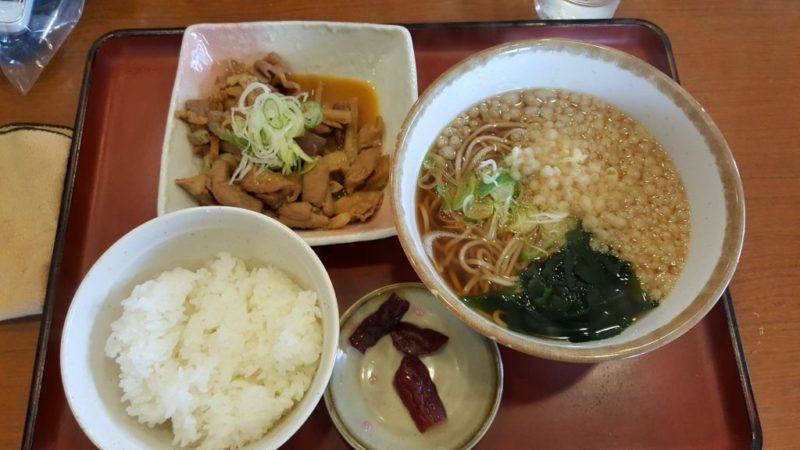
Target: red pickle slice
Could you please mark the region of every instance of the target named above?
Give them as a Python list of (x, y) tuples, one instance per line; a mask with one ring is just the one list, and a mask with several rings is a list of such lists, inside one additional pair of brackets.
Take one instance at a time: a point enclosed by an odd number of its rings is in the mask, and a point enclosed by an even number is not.
[(409, 302), (393, 293), (379, 308), (376, 312), (365, 318), (352, 334), (349, 340), (352, 346), (364, 354), (368, 348), (376, 344), (381, 338), (392, 330), (400, 321), (409, 308)]
[(421, 328), (413, 324), (406, 322), (400, 322), (391, 332), (391, 336), (394, 347), (406, 354), (419, 357), (433, 353), (443, 346), (449, 340), (448, 336), (429, 328)]
[(446, 419), (447, 415), (445, 408), (438, 394), (437, 389), (429, 375), (428, 369), (420, 359), (414, 356), (405, 355), (395, 375), (393, 382), (395, 388), (404, 405), (409, 412), (418, 430), (423, 433), (429, 428)]

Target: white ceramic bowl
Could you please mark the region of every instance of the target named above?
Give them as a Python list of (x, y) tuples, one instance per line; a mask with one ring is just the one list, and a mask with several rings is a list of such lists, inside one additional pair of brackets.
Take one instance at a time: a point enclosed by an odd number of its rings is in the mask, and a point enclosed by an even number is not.
[(242, 259), (249, 264), (272, 264), (287, 272), (302, 288), (317, 291), (322, 314), (323, 347), (317, 371), (305, 396), (266, 436), (246, 448), (267, 449), (277, 448), (293, 435), (312, 412), (323, 394), (332, 372), (339, 332), (339, 318), (337, 302), (331, 282), (323, 265), (311, 248), (291, 230), (273, 219), (247, 210), (225, 207), (198, 207), (177, 212), (154, 219), (129, 232), (106, 251), (89, 271), (74, 296), (64, 324), (61, 346), (61, 366), (62, 382), (69, 405), (80, 426), (96, 446), (108, 449), (171, 449), (172, 432), (166, 429), (150, 429), (126, 414), (119, 386), (119, 368), (113, 360), (105, 356), (104, 347), (110, 333), (110, 324), (122, 314), (120, 301), (129, 295), (134, 286), (154, 277), (161, 272), (177, 267), (196, 269), (223, 250)]
[[(469, 449), (476, 445), (491, 426), (499, 408), (503, 392), (503, 366), (498, 346), (493, 342), (476, 333), (448, 311), (421, 283), (400, 283), (382, 287), (367, 294), (350, 306), (342, 316), (339, 349), (330, 383), (324, 397), (326, 406), (334, 424), (344, 439), (355, 449), (413, 449), (418, 450)], [(363, 354), (350, 345), (349, 339), (355, 329), (366, 317), (375, 312), (393, 292), (410, 303), (409, 311), (402, 317), (404, 321), (445, 334), (450, 339), (439, 351), (421, 358), (428, 369), (447, 413), (447, 420), (423, 433), (419, 432), (393, 385), (394, 375), (400, 365), (403, 355), (393, 344), (390, 336), (385, 336)]]
[[(392, 182), (395, 213), (398, 218), (398, 232), (403, 248), (423, 281), (452, 311), (478, 331), (502, 344), (530, 354), (557, 360), (590, 362), (636, 355), (655, 349), (677, 338), (702, 319), (715, 303), (731, 279), (739, 257), (744, 237), (744, 199), (740, 177), (727, 144), (707, 113), (685, 90), (657, 69), (630, 55), (607, 47), (559, 39), (546, 39), (505, 44), (479, 53), (456, 65), (432, 84), (413, 107), (400, 133)], [(686, 189), (691, 210), (691, 241), (685, 268), (671, 293), (655, 308), (617, 336), (603, 340), (576, 343), (533, 337), (509, 331), (484, 318), (462, 303), (437, 273), (425, 253), (417, 227), (415, 209), (417, 179), (424, 156), (438, 134), (460, 112), (484, 99), (509, 91), (538, 87), (566, 89), (599, 97), (626, 112), (649, 129), (672, 159)]]
[[(188, 125), (174, 118), (175, 111), (183, 108), (186, 100), (203, 97), (211, 91), (215, 77), (223, 69), (219, 62), (230, 58), (250, 62), (271, 51), (278, 52), (286, 61), (293, 72), (331, 75), (368, 81), (374, 86), (385, 128), (383, 152), (391, 155), (402, 121), (417, 97), (417, 83), (416, 66), (411, 38), (407, 29), (401, 26), (354, 23), (287, 21), (220, 24), (199, 24), (188, 27), (184, 34), (163, 144), (158, 197), (158, 215), (198, 205), (196, 201), (174, 183), (175, 179), (196, 175), (201, 169), (201, 160), (194, 156), (187, 138)], [(349, 225), (341, 229), (297, 231), (310, 245), (324, 245), (378, 239), (396, 234), (389, 198), (386, 197), (379, 211), (368, 222)]]

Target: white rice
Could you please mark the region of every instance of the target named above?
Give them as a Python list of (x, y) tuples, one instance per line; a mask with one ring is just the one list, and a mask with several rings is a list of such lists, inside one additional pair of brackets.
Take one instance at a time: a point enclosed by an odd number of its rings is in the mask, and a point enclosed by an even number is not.
[(155, 279), (136, 286), (130, 297), (122, 301), (123, 315), (111, 325), (112, 332), (106, 344), (106, 354), (119, 364), (123, 403), (128, 401), (127, 413), (150, 427), (170, 422), (176, 445), (211, 449), (236, 448), (260, 438), (303, 397), (315, 374), (322, 347), (322, 329), (317, 294), (300, 288), (281, 270), (270, 266), (248, 270), (244, 262), (228, 254), (221, 253), (209, 264), (195, 272), (179, 268), (162, 273)]

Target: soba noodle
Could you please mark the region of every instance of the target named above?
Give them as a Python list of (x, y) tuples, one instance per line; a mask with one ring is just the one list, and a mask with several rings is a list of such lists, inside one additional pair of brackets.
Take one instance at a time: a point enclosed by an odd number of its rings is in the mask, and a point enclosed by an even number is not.
[(463, 296), (481, 294), (518, 284), (520, 272), (534, 260), (548, 256), (564, 245), (564, 233), (580, 224), (593, 234), (592, 246), (631, 262), (646, 292), (654, 299), (663, 298), (673, 286), (683, 266), (688, 248), (689, 208), (683, 186), (668, 156), (642, 126), (620, 111), (598, 99), (573, 92), (540, 89), (507, 93), (484, 101), (463, 112), (444, 129), (431, 148), (418, 182), (418, 224), (431, 261), (456, 293)]

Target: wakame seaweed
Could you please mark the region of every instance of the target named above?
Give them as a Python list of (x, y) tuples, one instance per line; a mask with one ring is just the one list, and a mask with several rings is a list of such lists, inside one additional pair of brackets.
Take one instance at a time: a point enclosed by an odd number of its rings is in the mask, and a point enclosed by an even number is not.
[(642, 313), (658, 306), (658, 302), (650, 299), (643, 291), (630, 263), (615, 256), (593, 250), (590, 246), (591, 234), (580, 226), (566, 233), (566, 244), (561, 250), (544, 259), (534, 261), (520, 273), (520, 282), (515, 286), (481, 295), (462, 297), (463, 301), (472, 307), (492, 313), (499, 310), (509, 329), (519, 332), (556, 338), (565, 338), (573, 342), (603, 339), (619, 334)]

